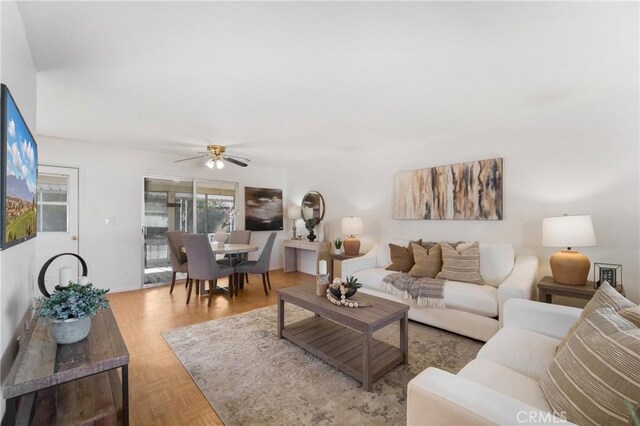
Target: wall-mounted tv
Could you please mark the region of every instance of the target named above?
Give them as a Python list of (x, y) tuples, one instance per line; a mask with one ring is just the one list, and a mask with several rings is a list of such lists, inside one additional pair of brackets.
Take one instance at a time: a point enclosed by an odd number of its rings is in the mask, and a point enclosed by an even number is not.
[(1, 103), (1, 169), (0, 173), (1, 185), (1, 199), (2, 203), (0, 232), (2, 249), (16, 245), (36, 236), (37, 226), (36, 192), (38, 163), (36, 142), (18, 108), (7, 87), (3, 84), (0, 91)]

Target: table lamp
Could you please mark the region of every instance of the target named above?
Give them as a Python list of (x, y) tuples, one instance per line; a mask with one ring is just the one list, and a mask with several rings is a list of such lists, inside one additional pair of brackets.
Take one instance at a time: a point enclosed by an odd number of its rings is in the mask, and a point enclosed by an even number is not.
[(543, 247), (566, 247), (566, 249), (556, 253), (550, 258), (550, 264), (554, 281), (561, 284), (578, 286), (585, 285), (590, 268), (590, 262), (588, 257), (572, 249), (573, 247), (596, 246), (596, 240), (590, 215), (580, 215), (572, 216), (565, 215), (557, 217), (543, 218)]
[(355, 235), (363, 233), (363, 221), (361, 217), (355, 217), (351, 216), (342, 218), (341, 225), (342, 234), (350, 236), (344, 240), (343, 244), (344, 250), (344, 254), (348, 256), (355, 256), (359, 254), (360, 246), (360, 241), (353, 236)]
[(287, 212), (288, 217), (292, 220), (293, 227), (292, 225), (293, 234), (292, 238), (293, 240), (297, 240), (298, 238), (297, 234), (296, 221), (302, 217), (301, 214), (301, 208), (298, 206), (291, 206), (293, 207), (288, 207)]

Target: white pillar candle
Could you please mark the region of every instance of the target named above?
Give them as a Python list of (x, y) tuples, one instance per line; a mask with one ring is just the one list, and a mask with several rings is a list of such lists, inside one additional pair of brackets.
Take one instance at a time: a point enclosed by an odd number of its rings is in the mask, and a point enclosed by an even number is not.
[(320, 260), (319, 263), (319, 274), (327, 274), (327, 261), (325, 260)]
[(69, 285), (69, 281), (72, 281), (72, 269), (69, 267), (64, 267), (59, 269), (59, 285), (62, 286), (67, 286)]
[(82, 276), (78, 278), (78, 283), (82, 285), (86, 285), (90, 282), (89, 281), (87, 276)]

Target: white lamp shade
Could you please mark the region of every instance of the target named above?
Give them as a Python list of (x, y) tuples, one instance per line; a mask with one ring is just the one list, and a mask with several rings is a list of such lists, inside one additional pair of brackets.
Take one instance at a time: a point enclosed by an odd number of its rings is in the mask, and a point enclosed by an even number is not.
[(363, 221), (361, 217), (356, 217), (350, 216), (352, 217), (346, 217), (342, 218), (341, 222), (341, 226), (342, 234), (349, 235), (355, 235), (363, 233)]
[(301, 217), (301, 211), (300, 207), (296, 206), (292, 206), (294, 207), (288, 207), (287, 212), (287, 214), (289, 218), (294, 220), (302, 218)]
[(572, 247), (595, 246), (596, 240), (590, 215), (580, 215), (572, 216), (564, 215), (564, 216), (545, 218), (543, 220), (543, 246), (548, 247)]

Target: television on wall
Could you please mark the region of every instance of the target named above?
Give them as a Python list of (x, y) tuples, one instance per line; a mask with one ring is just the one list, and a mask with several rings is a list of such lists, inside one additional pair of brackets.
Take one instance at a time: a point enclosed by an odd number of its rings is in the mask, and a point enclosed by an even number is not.
[(35, 237), (37, 230), (37, 212), (36, 195), (38, 163), (36, 142), (7, 87), (3, 84), (0, 91), (1, 103), (1, 163), (0, 180), (2, 207), (0, 232), (2, 249), (16, 245)]

